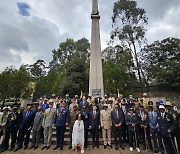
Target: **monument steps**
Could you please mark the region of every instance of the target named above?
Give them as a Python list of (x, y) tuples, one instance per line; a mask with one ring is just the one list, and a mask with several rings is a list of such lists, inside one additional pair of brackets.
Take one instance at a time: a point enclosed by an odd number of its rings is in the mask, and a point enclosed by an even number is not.
[[(70, 141), (70, 134), (69, 129), (67, 126), (66, 131), (64, 137), (64, 143), (65, 145), (69, 145)], [(53, 129), (52, 136), (52, 144), (55, 144), (56, 142), (56, 129)], [(89, 128), (88, 137), (88, 145), (92, 145), (92, 138), (91, 131)], [(103, 139), (101, 131), (99, 133), (99, 144), (102, 145), (103, 145)], [(111, 140), (114, 145), (114, 139), (112, 135)], [(31, 142), (32, 137), (32, 133), (31, 131), (30, 140)]]

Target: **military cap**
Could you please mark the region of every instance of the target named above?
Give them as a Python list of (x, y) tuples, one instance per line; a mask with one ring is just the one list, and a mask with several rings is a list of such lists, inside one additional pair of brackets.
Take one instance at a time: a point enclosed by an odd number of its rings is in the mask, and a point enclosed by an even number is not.
[(160, 105), (159, 108), (160, 109), (165, 109), (164, 105)]
[(165, 104), (165, 106), (174, 106), (170, 103), (172, 102), (167, 101)]

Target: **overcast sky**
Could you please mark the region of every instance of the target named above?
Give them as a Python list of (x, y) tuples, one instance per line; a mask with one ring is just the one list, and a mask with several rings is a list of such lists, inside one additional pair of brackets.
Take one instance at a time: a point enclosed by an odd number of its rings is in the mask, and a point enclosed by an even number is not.
[[(75, 40), (85, 37), (90, 40), (91, 28), (91, 21), (90, 17), (92, 6), (91, 7), (92, 0), (0, 0), (0, 71), (2, 71), (5, 67), (13, 65), (17, 68), (23, 64), (33, 64), (36, 60), (41, 59), (45, 60), (47, 66), (52, 58), (52, 49), (58, 48), (59, 43), (64, 41), (68, 38), (72, 38)], [(145, 9), (150, 22), (146, 28), (147, 30), (146, 37), (149, 44), (158, 39), (160, 40), (169, 37), (175, 37), (180, 38), (180, 0), (138, 0), (138, 6)], [(101, 33), (102, 50), (106, 47), (109, 40), (110, 33), (112, 29), (112, 22), (111, 20), (113, 5), (117, 0), (99, 0), (99, 10), (101, 17), (100, 23)]]

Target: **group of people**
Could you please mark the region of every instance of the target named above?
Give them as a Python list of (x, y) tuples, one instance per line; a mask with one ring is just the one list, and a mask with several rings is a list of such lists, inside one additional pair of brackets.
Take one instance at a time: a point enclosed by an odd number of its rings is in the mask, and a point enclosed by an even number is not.
[[(3, 152), (9, 149), (12, 151), (17, 151), (22, 148), (27, 149), (29, 144), (31, 131), (32, 135), (31, 144), (29, 149), (37, 149), (41, 138), (43, 138), (43, 145), (40, 150), (49, 149), (51, 145), (53, 129), (56, 129), (56, 145), (53, 149), (58, 149), (62, 150), (64, 145), (65, 132), (68, 126), (70, 135), (70, 140), (68, 149), (72, 149), (76, 151), (80, 149), (81, 153), (84, 153), (84, 149), (88, 148), (88, 132), (91, 132), (92, 140), (92, 148), (99, 148), (99, 134), (102, 133), (104, 148), (113, 148), (112, 141), (112, 137), (113, 135), (116, 151), (120, 148), (123, 150), (125, 145), (129, 144), (129, 150), (132, 151), (135, 149), (140, 153), (140, 145), (142, 145), (142, 149), (149, 149), (156, 153), (160, 152), (170, 154), (174, 154), (178, 153), (180, 145), (179, 124), (180, 114), (174, 110), (172, 104), (168, 101), (163, 103), (161, 100), (156, 103), (149, 100), (148, 96), (145, 92), (142, 99), (133, 98), (131, 94), (128, 98), (123, 98), (123, 94), (118, 96), (110, 94), (108, 98), (106, 94), (103, 99), (98, 95), (95, 97), (89, 97), (84, 96), (80, 98), (76, 95), (74, 98), (70, 99), (68, 93), (64, 99), (57, 97), (53, 94), (51, 99), (43, 98), (39, 99), (38, 104), (33, 106), (27, 106), (27, 108), (22, 107), (18, 108), (15, 105), (12, 109), (9, 107), (4, 107), (0, 115), (0, 128), (2, 141), (0, 147), (0, 152)], [(11, 137), (11, 145), (8, 144)]]

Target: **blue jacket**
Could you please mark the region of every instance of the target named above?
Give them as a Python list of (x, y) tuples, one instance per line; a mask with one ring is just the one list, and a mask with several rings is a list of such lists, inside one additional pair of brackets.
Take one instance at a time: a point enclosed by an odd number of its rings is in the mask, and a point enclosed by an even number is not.
[(175, 125), (172, 115), (166, 112), (165, 111), (164, 119), (162, 118), (161, 113), (162, 112), (158, 112), (157, 118), (157, 122), (159, 126), (159, 131), (162, 136), (168, 136), (169, 134), (168, 135), (168, 130), (172, 130), (170, 131), (173, 132), (175, 128)]
[(35, 112), (33, 111), (24, 111), (22, 116), (22, 120), (20, 126), (20, 130), (21, 128), (25, 129), (29, 129), (33, 124), (34, 119), (35, 115)]
[(43, 104), (45, 103), (41, 104), (41, 106), (43, 113), (48, 107), (49, 109), (49, 104)]
[(55, 126), (65, 126), (66, 123), (69, 123), (69, 110), (66, 108), (58, 108), (57, 111), (54, 121)]
[(156, 127), (157, 125), (157, 112), (153, 111), (151, 112), (150, 110), (148, 113), (148, 122), (150, 129), (151, 132), (154, 132), (158, 130), (153, 128)]

